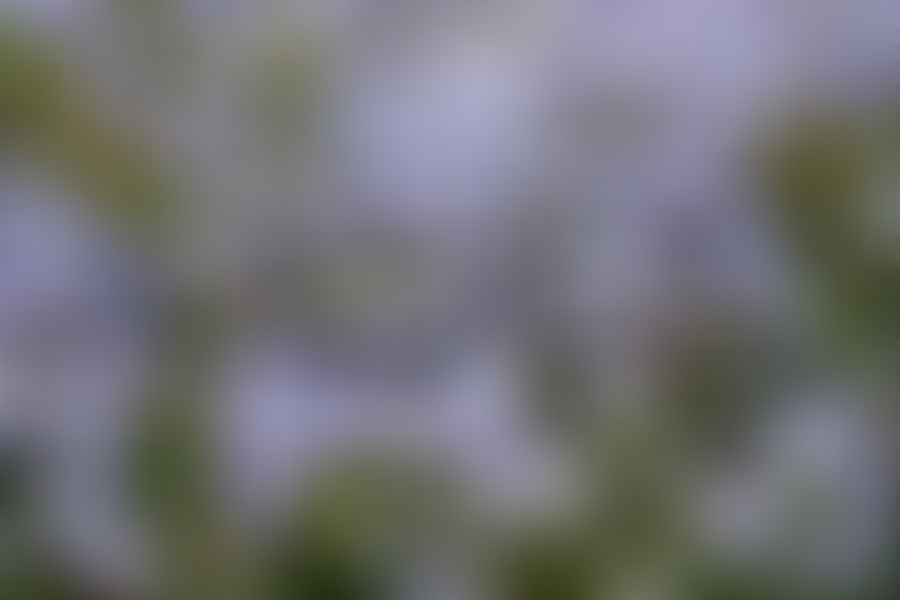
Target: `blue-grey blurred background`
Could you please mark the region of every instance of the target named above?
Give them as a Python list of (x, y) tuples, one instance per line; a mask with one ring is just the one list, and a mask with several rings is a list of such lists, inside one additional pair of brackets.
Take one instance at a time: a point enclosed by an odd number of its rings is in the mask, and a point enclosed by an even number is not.
[(0, 5), (0, 600), (258, 599), (263, 600), (892, 600), (900, 589), (900, 3), (884, 0), (1, 0)]

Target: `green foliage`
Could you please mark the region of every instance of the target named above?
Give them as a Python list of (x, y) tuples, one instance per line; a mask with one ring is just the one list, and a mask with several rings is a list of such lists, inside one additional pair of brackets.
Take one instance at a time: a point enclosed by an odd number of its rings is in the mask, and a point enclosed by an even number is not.
[(548, 533), (537, 533), (517, 540), (506, 550), (501, 552), (497, 572), (499, 592), (498, 597), (507, 600), (591, 600), (603, 579), (603, 563), (584, 547), (579, 536)]
[[(900, 327), (900, 269), (895, 261), (874, 254), (867, 248), (866, 234), (860, 231), (860, 211), (864, 208), (874, 167), (895, 155), (900, 135), (893, 109), (865, 115), (829, 114), (809, 116), (780, 131), (775, 142), (764, 157), (765, 176), (774, 189), (775, 208), (783, 217), (785, 229), (795, 246), (816, 270), (830, 318), (843, 342), (853, 346), (895, 339)], [(900, 204), (900, 190), (898, 188), (896, 204)]]
[(61, 70), (50, 57), (51, 51), (14, 21), (0, 19), (0, 135), (5, 145), (16, 143), (29, 133), (39, 131), (45, 127), (52, 114), (59, 110), (60, 103), (64, 101), (60, 84)]
[(95, 203), (99, 216), (119, 226), (132, 235), (146, 235), (157, 232), (166, 213), (172, 190), (163, 173), (160, 160), (135, 130), (124, 130), (103, 117), (100, 109), (79, 86), (79, 81), (64, 68), (60, 48), (42, 41), (26, 28), (14, 22), (1, 22), (0, 27), (0, 140), (3, 152), (22, 153), (43, 165), (84, 197)]

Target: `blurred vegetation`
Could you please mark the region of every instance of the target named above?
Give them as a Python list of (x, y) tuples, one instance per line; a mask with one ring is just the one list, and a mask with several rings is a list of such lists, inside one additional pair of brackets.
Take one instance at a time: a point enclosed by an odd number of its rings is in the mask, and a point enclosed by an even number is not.
[[(896, 172), (900, 160), (900, 109), (890, 102), (886, 108), (878, 108), (867, 114), (836, 110), (802, 115), (778, 132), (764, 159), (766, 178), (773, 183), (777, 214), (783, 215), (786, 232), (817, 274), (829, 320), (839, 333), (836, 342), (851, 348), (859, 348), (860, 344), (876, 345), (882, 350), (884, 344), (896, 343), (900, 329), (900, 265), (894, 256), (875, 254), (866, 242), (873, 234), (862, 229), (860, 215), (872, 201), (870, 185), (878, 167)], [(892, 219), (890, 203), (883, 205), (881, 219)], [(894, 205), (900, 202), (900, 189), (893, 187)]]
[(15, 21), (0, 19), (0, 147), (6, 155), (25, 155), (58, 175), (85, 198), (95, 202), (98, 216), (137, 239), (158, 235), (171, 201), (172, 183), (166, 180), (160, 160), (137, 129), (124, 129), (100, 114), (87, 89), (81, 89), (77, 80), (66, 68), (61, 49), (46, 41)]
[[(147, 417), (141, 444), (135, 450), (133, 490), (145, 512), (158, 527), (173, 577), (166, 598), (390, 599), (397, 559), (391, 562), (396, 533), (414, 539), (450, 516), (449, 491), (405, 489), (407, 482), (429, 480), (367, 465), (351, 468), (316, 488), (319, 492), (298, 510), (297, 524), (276, 542), (265, 565), (243, 565), (228, 525), (216, 514), (205, 421), (205, 388), (228, 327), (222, 299), (202, 296), (176, 299), (166, 308), (158, 350), (165, 358)], [(602, 597), (626, 566), (666, 561), (688, 543), (681, 536), (668, 492), (674, 457), (699, 453), (678, 444), (727, 445), (745, 414), (738, 406), (755, 396), (763, 365), (753, 362), (759, 352), (730, 340), (707, 340), (706, 345), (681, 353), (683, 364), (672, 364), (671, 389), (681, 411), (682, 432), (661, 432), (611, 420), (600, 431), (586, 430), (593, 399), (586, 396), (589, 366), (580, 363), (577, 352), (555, 347), (540, 357), (540, 405), (562, 431), (591, 436), (584, 449), (588, 465), (597, 454), (615, 497), (600, 501), (578, 531), (530, 532), (503, 540), (495, 568), (499, 597), (514, 600), (578, 600)], [(900, 110), (861, 119), (840, 115), (806, 116), (778, 133), (776, 142), (762, 158), (767, 177), (775, 187), (774, 203), (797, 248), (816, 270), (837, 353), (897, 356), (884, 350), (900, 340), (900, 262), (872, 253), (859, 237), (855, 215), (875, 164), (900, 153)], [(172, 212), (176, 184), (148, 139), (105, 118), (66, 67), (60, 51), (17, 23), (0, 21), (0, 135), (5, 153), (27, 155), (60, 174), (96, 206), (97, 214), (152, 250)], [(16, 555), (17, 561), (0, 560), (0, 600), (62, 600), (83, 597), (59, 577), (49, 581), (38, 557), (32, 557), (21, 528), (27, 521), (18, 464), (0, 464), (0, 553)], [(276, 50), (255, 69), (252, 104), (265, 134), (275, 147), (295, 139), (307, 124), (302, 117), (313, 70), (292, 52)], [(705, 570), (687, 562), (674, 567), (683, 580), (686, 598), (700, 600), (807, 600), (778, 592), (763, 578)], [(141, 20), (165, 27), (165, 19), (152, 17), (157, 3), (131, 0), (129, 7), (152, 15)], [(380, 540), (387, 547), (366, 548), (365, 540)], [(421, 508), (433, 508), (433, 514), (415, 514)]]

